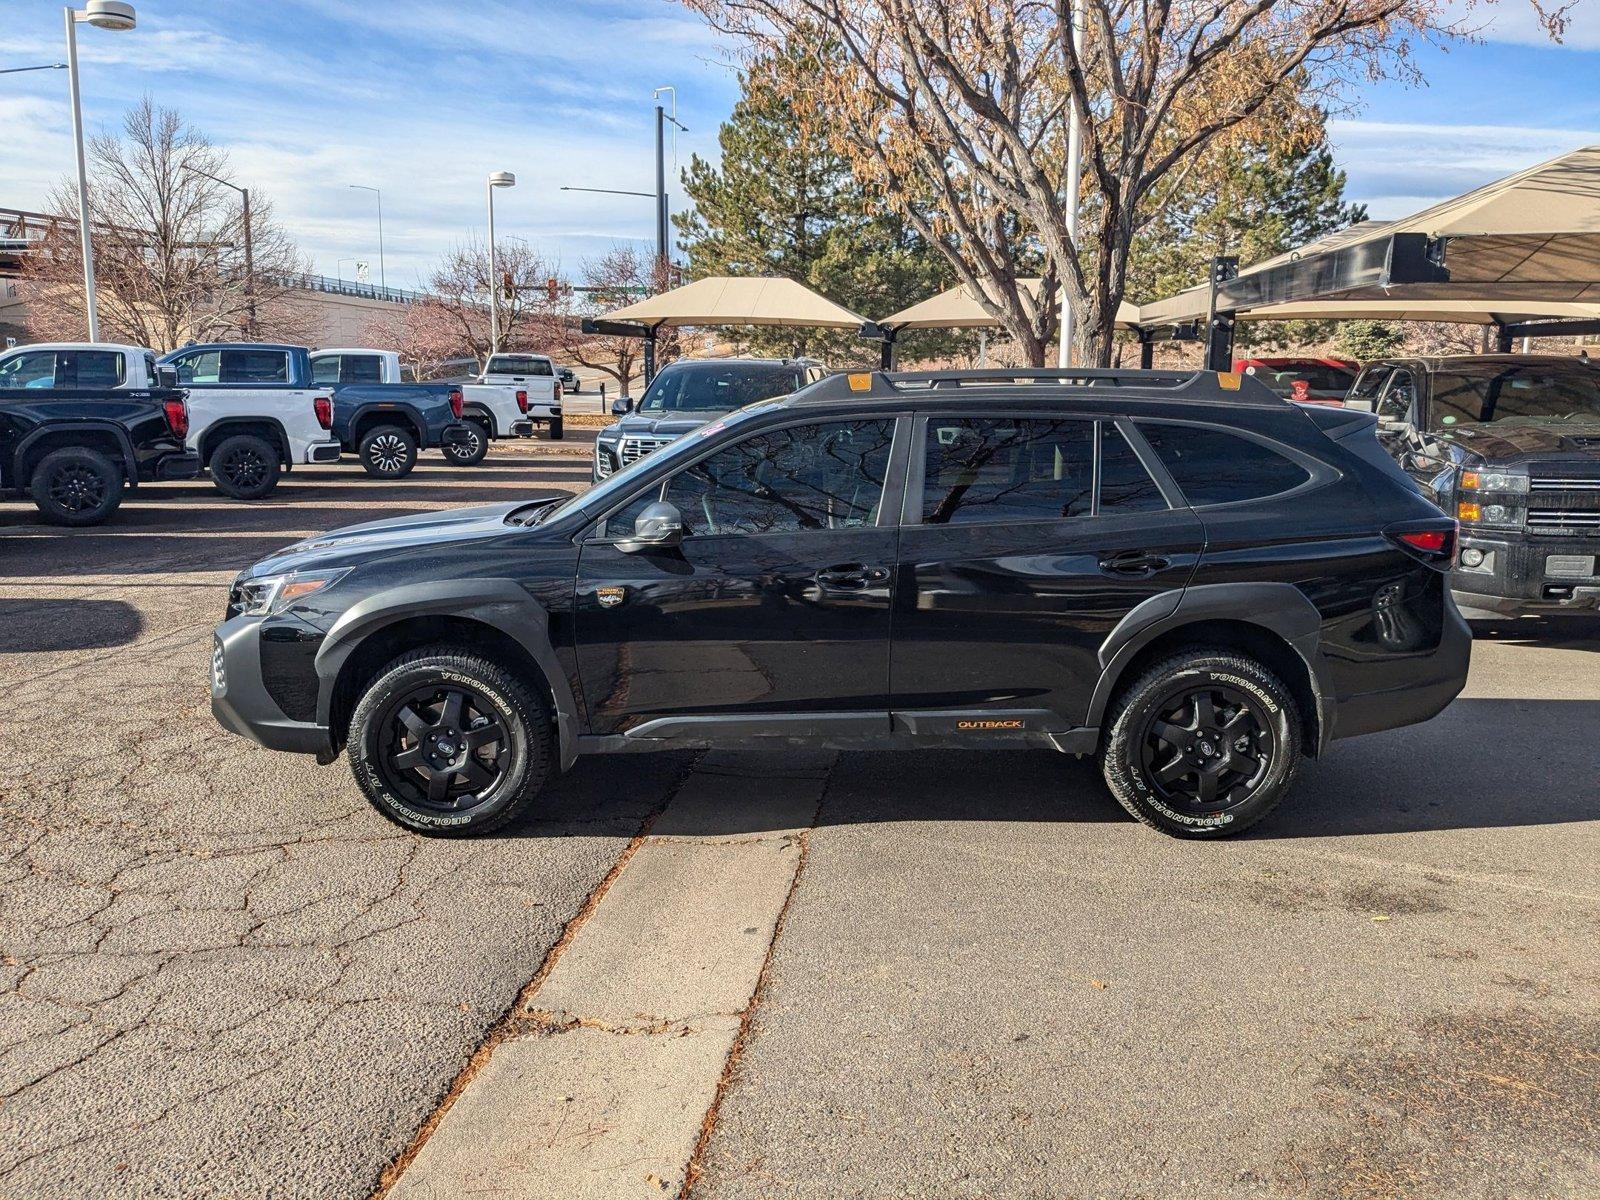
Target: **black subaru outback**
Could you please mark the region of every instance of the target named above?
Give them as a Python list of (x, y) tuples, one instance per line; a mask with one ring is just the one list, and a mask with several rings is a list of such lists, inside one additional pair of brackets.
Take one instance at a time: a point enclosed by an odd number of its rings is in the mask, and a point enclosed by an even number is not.
[(330, 762), (344, 749), (365, 795), (391, 820), (429, 834), (487, 831), (534, 807), (548, 777), (583, 754), (723, 745), (1046, 747), (1100, 757), (1111, 793), (1138, 819), (1173, 834), (1216, 837), (1258, 822), (1288, 791), (1302, 757), (1321, 755), (1334, 739), (1426, 720), (1448, 704), (1465, 682), (1470, 637), (1445, 588), (1457, 531), (1379, 448), (1373, 415), (1290, 404), (1240, 375), (1092, 371), (841, 375), (709, 424), (580, 495), (386, 520), (338, 531), (285, 549), (239, 575), (215, 639), (213, 711), (230, 730)]

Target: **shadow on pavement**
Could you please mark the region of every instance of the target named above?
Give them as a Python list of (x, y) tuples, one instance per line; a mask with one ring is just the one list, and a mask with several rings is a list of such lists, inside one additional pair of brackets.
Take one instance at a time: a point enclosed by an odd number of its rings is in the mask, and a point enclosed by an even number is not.
[(136, 607), (120, 600), (70, 599), (43, 598), (39, 599), (0, 599), (0, 655), (111, 648), (134, 642), (145, 627), (143, 619)]
[[(1293, 789), (1277, 810), (1245, 836), (1261, 839), (1334, 836), (1565, 824), (1600, 820), (1600, 787), (1596, 783), (1595, 732), (1600, 729), (1600, 701), (1464, 699), (1429, 724), (1335, 743), (1326, 758), (1305, 763)], [(845, 752), (831, 777), (818, 820), (820, 827), (889, 822), (1119, 822), (1131, 820), (1106, 790), (1095, 762), (1046, 751), (924, 751)], [(708, 811), (681, 832), (695, 836), (726, 837), (792, 827), (793, 808), (768, 802), (772, 786), (753, 775), (732, 788), (726, 806)], [(578, 787), (603, 759), (580, 760), (568, 778)], [(784, 751), (770, 751), (771, 780), (782, 781)]]
[(1536, 645), (1546, 648), (1600, 651), (1600, 616), (1565, 616), (1470, 622), (1474, 640), (1524, 645)]

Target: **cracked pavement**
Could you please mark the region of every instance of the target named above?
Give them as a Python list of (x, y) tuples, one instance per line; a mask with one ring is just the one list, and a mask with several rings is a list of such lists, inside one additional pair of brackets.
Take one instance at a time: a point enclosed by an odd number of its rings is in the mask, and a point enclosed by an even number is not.
[(65, 532), (34, 525), (31, 505), (0, 504), (0, 663), (9, 709), (0, 757), (0, 1196), (366, 1196), (627, 844), (684, 771), (681, 757), (593, 761), (555, 786), (543, 817), (506, 837), (468, 842), (418, 840), (380, 819), (357, 793), (345, 767), (266, 751), (219, 729), (208, 711), (209, 638), (232, 573), (273, 547), (318, 529), (383, 515), (582, 486), (588, 473), (580, 459), (496, 450), (476, 473), (429, 461), (399, 485), (369, 481), (354, 467), (297, 469), (269, 503), (234, 506), (200, 483), (141, 488), (108, 527)]

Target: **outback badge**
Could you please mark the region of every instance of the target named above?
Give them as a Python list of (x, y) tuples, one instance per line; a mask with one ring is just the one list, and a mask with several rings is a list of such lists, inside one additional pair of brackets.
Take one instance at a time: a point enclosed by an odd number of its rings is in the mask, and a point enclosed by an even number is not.
[(599, 587), (596, 594), (601, 607), (611, 608), (621, 604), (626, 594), (626, 588), (619, 586)]

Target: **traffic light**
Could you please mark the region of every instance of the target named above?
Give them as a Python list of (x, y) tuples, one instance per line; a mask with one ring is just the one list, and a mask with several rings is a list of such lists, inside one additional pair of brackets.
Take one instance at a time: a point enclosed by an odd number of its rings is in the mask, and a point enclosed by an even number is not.
[(553, 305), (557, 302), (559, 291), (559, 283), (557, 278), (553, 277), (547, 277), (546, 284), (547, 298), (549, 303)]
[(515, 300), (516, 296), (516, 290), (511, 272), (505, 271), (502, 277), (502, 286), (503, 298), (509, 301)]

